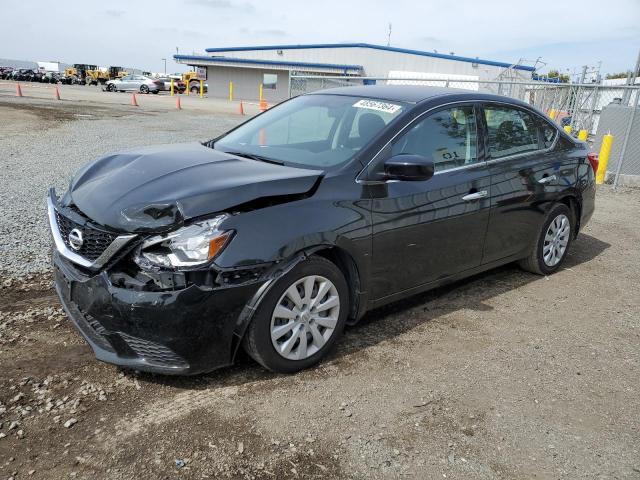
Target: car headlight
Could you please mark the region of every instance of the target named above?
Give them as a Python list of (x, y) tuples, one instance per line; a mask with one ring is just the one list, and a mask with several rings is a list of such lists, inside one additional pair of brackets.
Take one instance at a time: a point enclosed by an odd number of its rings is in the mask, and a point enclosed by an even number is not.
[(172, 268), (181, 267), (192, 267), (202, 265), (214, 259), (224, 248), (232, 236), (233, 231), (224, 231), (219, 229), (220, 224), (229, 216), (221, 215), (212, 219), (195, 223), (181, 228), (168, 234), (155, 236), (144, 241), (134, 256), (136, 263), (143, 268), (154, 267)]

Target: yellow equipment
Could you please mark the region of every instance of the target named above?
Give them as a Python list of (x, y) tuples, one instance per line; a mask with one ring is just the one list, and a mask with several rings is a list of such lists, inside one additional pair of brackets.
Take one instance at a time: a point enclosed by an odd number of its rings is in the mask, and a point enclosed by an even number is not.
[(107, 71), (96, 68), (95, 69), (87, 70), (86, 73), (86, 81), (87, 85), (99, 84), (103, 85), (110, 79)]
[(200, 92), (200, 80), (198, 77), (197, 72), (193, 71), (189, 71), (182, 75), (182, 79), (186, 85), (187, 93), (191, 92), (193, 88), (194, 90)]
[(110, 66), (108, 72), (108, 77), (110, 80), (117, 79), (121, 78), (128, 75), (128, 72), (123, 70), (122, 67), (116, 66)]

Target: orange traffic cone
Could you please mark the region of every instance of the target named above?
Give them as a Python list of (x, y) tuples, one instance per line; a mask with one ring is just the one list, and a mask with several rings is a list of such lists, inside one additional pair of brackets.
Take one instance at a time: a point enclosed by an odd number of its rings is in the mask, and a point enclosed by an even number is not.
[(260, 111), (264, 112), (265, 111), (269, 108), (268, 107), (266, 100), (264, 100), (264, 99), (260, 101)]
[(139, 106), (137, 100), (136, 95), (137, 94), (133, 93), (131, 99), (131, 105), (136, 107)]
[(23, 96), (20, 85), (18, 84), (16, 84), (16, 92), (15, 96), (20, 97), (22, 97)]
[(240, 100), (239, 110), (239, 114), (241, 115), (245, 115), (243, 104), (242, 100), (241, 102)]
[(176, 99), (176, 109), (181, 110), (181, 103), (180, 96), (177, 96)]
[(60, 88), (56, 86), (54, 96), (55, 100), (61, 100), (59, 89)]

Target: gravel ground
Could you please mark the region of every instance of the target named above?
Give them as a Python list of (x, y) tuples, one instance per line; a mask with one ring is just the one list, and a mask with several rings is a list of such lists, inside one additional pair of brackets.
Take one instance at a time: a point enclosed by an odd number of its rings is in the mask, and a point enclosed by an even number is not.
[(49, 278), (43, 196), (49, 184), (64, 190), (70, 174), (88, 159), (122, 148), (145, 144), (209, 138), (239, 120), (240, 116), (145, 110), (133, 113), (123, 106), (51, 104), (0, 98), (1, 205), (0, 244), (4, 247), (0, 297), (0, 479), (169, 479), (234, 478), (249, 479), (312, 478), (439, 478), (506, 479), (543, 478), (640, 479), (639, 353), (640, 283), (640, 191), (599, 189), (595, 216), (573, 246), (564, 268), (552, 277), (535, 277), (510, 265), (366, 314), (361, 324), (347, 330), (337, 351), (319, 367), (291, 376), (269, 374), (244, 357), (235, 367), (192, 378), (171, 378), (127, 372), (98, 362), (58, 306)]

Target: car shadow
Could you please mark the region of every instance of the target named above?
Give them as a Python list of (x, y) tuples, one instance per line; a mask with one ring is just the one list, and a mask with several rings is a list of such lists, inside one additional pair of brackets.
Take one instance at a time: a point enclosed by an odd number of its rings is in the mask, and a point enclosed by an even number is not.
[[(509, 264), (390, 304), (368, 312), (355, 326), (347, 327), (337, 349), (323, 362), (341, 363), (341, 359), (393, 338), (436, 319), (461, 309), (469, 309), (481, 312), (492, 310), (491, 306), (486, 303), (489, 299), (541, 279), (541, 277), (521, 270), (516, 264)], [(240, 352), (234, 366), (191, 377), (174, 377), (142, 373), (137, 374), (139, 379), (150, 382), (182, 389), (214, 389), (288, 377), (267, 371)], [(599, 256), (611, 245), (587, 234), (581, 234), (575, 242), (562, 268), (566, 270), (587, 262)], [(308, 370), (296, 375), (312, 375), (315, 369)]]

